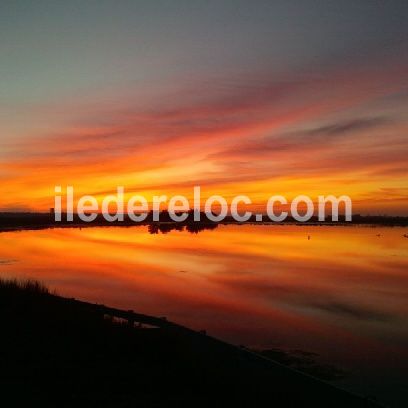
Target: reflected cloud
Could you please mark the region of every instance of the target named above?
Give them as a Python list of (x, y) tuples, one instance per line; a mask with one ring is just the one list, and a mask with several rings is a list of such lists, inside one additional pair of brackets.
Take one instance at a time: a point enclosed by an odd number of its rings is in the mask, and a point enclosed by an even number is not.
[(335, 301), (324, 303), (325, 302), (320, 303), (319, 301), (315, 302), (311, 301), (308, 305), (332, 314), (342, 316), (346, 318), (353, 318), (359, 320), (374, 321), (378, 321), (382, 322), (389, 321), (393, 320), (394, 317), (390, 314), (384, 313), (379, 311), (373, 310), (368, 309), (357, 305), (353, 305), (348, 303), (342, 303)]

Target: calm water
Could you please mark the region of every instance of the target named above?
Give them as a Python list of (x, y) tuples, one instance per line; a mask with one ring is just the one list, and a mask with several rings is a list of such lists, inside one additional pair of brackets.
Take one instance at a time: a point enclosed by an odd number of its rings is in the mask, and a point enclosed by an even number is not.
[(339, 385), (366, 395), (372, 395), (389, 404), (399, 406), (397, 399), (405, 392), (404, 382), (407, 377), (408, 353), (408, 239), (403, 237), (406, 230), (398, 228), (262, 226), (221, 226), (215, 230), (193, 234), (176, 231), (165, 234), (149, 234), (146, 228), (109, 228), (57, 229), (0, 233), (0, 272), (3, 277), (27, 277), (39, 279), (63, 295), (161, 316), (197, 329), (206, 329), (208, 333), (231, 342), (264, 349), (275, 347), (317, 352), (323, 361), (347, 370), (349, 374)]

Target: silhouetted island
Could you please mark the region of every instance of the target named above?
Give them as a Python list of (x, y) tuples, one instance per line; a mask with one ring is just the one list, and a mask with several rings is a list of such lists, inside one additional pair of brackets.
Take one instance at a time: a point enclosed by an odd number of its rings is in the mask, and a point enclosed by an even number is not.
[(376, 402), (348, 393), (322, 381), (294, 370), (248, 350), (236, 347), (213, 338), (202, 332), (196, 332), (164, 319), (60, 297), (51, 293), (39, 283), (31, 282), (0, 281), (0, 315), (2, 329), (0, 339), (1, 369), (1, 402), (6, 407), (18, 406), (99, 407), (165, 407), (172, 406), (207, 407), (212, 405), (223, 406), (257, 406), (261, 405), (290, 407), (299, 406), (332, 407), (376, 407)]

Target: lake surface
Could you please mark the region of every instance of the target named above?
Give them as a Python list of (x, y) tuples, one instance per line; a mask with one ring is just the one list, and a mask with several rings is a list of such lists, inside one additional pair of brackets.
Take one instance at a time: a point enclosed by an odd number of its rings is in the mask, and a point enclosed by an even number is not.
[(370, 396), (393, 406), (402, 406), (408, 374), (408, 239), (403, 236), (408, 230), (401, 228), (339, 227), (258, 225), (232, 225), (194, 234), (184, 231), (172, 231), (167, 234), (150, 234), (146, 227), (118, 228), (72, 228), (0, 233), (0, 277), (37, 278), (62, 295), (164, 317), (196, 329), (205, 329), (209, 334), (234, 343), (262, 349), (274, 348), (295, 349), (318, 353), (321, 361), (346, 370), (346, 378), (337, 382), (339, 386)]

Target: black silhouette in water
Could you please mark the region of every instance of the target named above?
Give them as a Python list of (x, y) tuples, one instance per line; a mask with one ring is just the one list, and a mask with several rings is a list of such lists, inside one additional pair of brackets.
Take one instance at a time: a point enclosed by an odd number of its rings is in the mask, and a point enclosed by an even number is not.
[(158, 223), (148, 224), (148, 232), (151, 234), (157, 234), (159, 233), (166, 234), (172, 231), (186, 231), (192, 234), (197, 234), (202, 231), (207, 230), (214, 230), (218, 228), (218, 224), (214, 223), (198, 223), (182, 224), (176, 223), (172, 224)]

